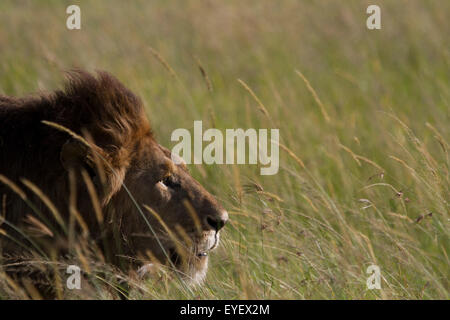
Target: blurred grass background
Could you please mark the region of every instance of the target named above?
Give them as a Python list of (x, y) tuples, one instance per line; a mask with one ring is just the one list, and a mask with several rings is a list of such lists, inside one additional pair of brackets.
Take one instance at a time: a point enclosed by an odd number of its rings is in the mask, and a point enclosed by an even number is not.
[[(434, 0), (346, 1), (161, 1), (49, 1), (1, 0), (0, 8), (0, 93), (17, 96), (62, 87), (64, 70), (75, 68), (108, 70), (143, 98), (154, 130), (161, 144), (171, 147), (170, 134), (176, 128), (193, 129), (193, 120), (203, 120), (204, 127), (231, 128), (280, 128), (281, 143), (290, 151), (280, 150), (280, 172), (273, 176), (260, 176), (258, 166), (192, 166), (193, 175), (223, 202), (230, 214), (231, 222), (223, 231), (221, 247), (211, 256), (206, 285), (188, 292), (178, 282), (137, 283), (128, 278), (135, 298), (160, 299), (187, 298), (214, 299), (449, 299), (449, 237), (450, 37), (450, 2)], [(93, 285), (74, 298), (116, 298), (117, 294), (107, 281), (91, 276)], [(67, 31), (65, 9), (70, 3), (81, 6), (81, 30)], [(366, 29), (366, 8), (370, 3), (381, 6), (382, 30)], [(372, 264), (381, 266), (382, 290), (366, 290), (366, 268)], [(255, 101), (237, 79), (244, 81), (260, 99), (269, 113), (268, 117), (259, 111)], [(210, 91), (199, 69), (199, 64), (213, 85)], [(14, 294), (0, 287), (0, 298), (12, 298)], [(161, 59), (174, 71), (168, 72)]]

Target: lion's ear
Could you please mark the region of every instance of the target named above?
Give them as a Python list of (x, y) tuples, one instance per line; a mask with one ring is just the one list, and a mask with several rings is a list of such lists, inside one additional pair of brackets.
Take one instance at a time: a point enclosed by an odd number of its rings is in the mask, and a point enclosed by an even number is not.
[(77, 170), (77, 169), (86, 168), (86, 166), (92, 167), (90, 162), (88, 158), (89, 152), (88, 147), (81, 142), (77, 140), (72, 138), (65, 142), (61, 150), (60, 155), (60, 159), (63, 166), (68, 172), (71, 168)]

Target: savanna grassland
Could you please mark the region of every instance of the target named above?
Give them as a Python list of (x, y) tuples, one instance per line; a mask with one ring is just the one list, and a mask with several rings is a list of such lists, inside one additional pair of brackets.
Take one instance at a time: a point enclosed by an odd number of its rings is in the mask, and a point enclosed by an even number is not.
[[(222, 233), (222, 244), (210, 257), (210, 267), (204, 287), (188, 288), (164, 273), (143, 282), (77, 252), (88, 278), (82, 292), (70, 292), (68, 298), (115, 299), (123, 288), (117, 278), (129, 283), (130, 299), (446, 299), (450, 297), (449, 237), (450, 187), (449, 167), (450, 133), (450, 2), (442, 0), (364, 1), (121, 1), (22, 1), (2, 0), (0, 4), (0, 94), (18, 96), (62, 87), (64, 71), (75, 68), (106, 70), (115, 75), (143, 99), (156, 136), (161, 144), (172, 148), (171, 133), (176, 128), (193, 129), (193, 120), (203, 120), (203, 128), (280, 128), (280, 171), (274, 176), (261, 176), (258, 165), (190, 165), (191, 173), (225, 205), (231, 220)], [(33, 297), (33, 293), (22, 289), (1, 273), (0, 299)], [(75, 2), (81, 6), (82, 30), (67, 31), (65, 8)], [(369, 4), (379, 4), (382, 11), (382, 30), (366, 29), (366, 9)], [(366, 268), (374, 263), (381, 269), (381, 290), (368, 290)], [(57, 257), (50, 261), (37, 257), (44, 264), (58, 264)], [(66, 276), (63, 268), (55, 286)]]

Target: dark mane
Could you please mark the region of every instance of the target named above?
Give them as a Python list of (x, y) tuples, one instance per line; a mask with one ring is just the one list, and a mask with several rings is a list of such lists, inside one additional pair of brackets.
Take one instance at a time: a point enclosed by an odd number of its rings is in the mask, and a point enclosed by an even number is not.
[[(68, 73), (66, 88), (51, 93), (22, 98), (0, 96), (0, 174), (20, 185), (20, 178), (25, 178), (36, 184), (51, 199), (62, 199), (61, 194), (67, 194), (67, 174), (60, 161), (61, 148), (68, 139), (69, 135), (43, 123), (44, 120), (59, 124), (82, 136), (87, 131), (95, 145), (102, 149), (113, 166), (119, 166), (130, 157), (130, 152), (143, 135), (150, 135), (150, 127), (146, 118), (142, 102), (113, 76), (105, 72), (98, 72), (94, 75), (81, 71), (73, 71)], [(7, 195), (7, 201), (24, 207), (8, 208), (11, 211), (29, 210), (23, 202), (15, 201), (16, 196), (7, 185), (0, 182), (0, 204), (3, 196)], [(9, 217), (13, 222), (15, 217)]]
[[(47, 157), (55, 153), (50, 151), (54, 149), (60, 150), (62, 143), (67, 139), (67, 135), (58, 132), (42, 123), (45, 120), (57, 123), (81, 135), (81, 129), (87, 130), (91, 135), (96, 145), (106, 150), (117, 151), (117, 149), (129, 147), (141, 132), (149, 130), (149, 125), (146, 119), (142, 103), (137, 97), (114, 77), (106, 72), (98, 72), (96, 76), (83, 71), (73, 71), (68, 73), (67, 82), (64, 90), (58, 90), (53, 93), (25, 98), (19, 98), (0, 96), (0, 172), (10, 172), (14, 168), (7, 158), (16, 159), (13, 154), (19, 151), (23, 157), (35, 162), (45, 153)], [(22, 154), (27, 149), (27, 154)]]
[[(46, 138), (49, 133), (39, 121), (46, 120), (58, 123), (80, 134), (80, 128), (85, 128), (92, 134), (96, 143), (102, 147), (127, 145), (127, 140), (146, 123), (142, 102), (113, 76), (105, 72), (97, 72), (97, 76), (79, 70), (68, 73), (65, 89), (48, 94), (42, 94), (38, 96), (26, 98), (19, 98), (0, 96), (0, 137), (8, 137), (16, 131), (30, 132), (33, 128), (32, 134), (42, 133)], [(15, 143), (22, 141), (28, 137), (22, 135), (23, 139), (16, 140)]]

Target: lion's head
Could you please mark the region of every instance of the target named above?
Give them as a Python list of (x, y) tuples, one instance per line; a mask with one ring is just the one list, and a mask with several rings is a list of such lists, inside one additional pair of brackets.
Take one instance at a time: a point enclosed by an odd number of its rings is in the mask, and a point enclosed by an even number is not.
[[(185, 274), (187, 278), (195, 282), (199, 282), (204, 278), (207, 269), (209, 252), (217, 247), (219, 242), (219, 232), (228, 220), (228, 214), (212, 195), (205, 190), (189, 173), (186, 167), (182, 165), (176, 165), (172, 162), (170, 151), (161, 146), (149, 138), (146, 147), (141, 149), (133, 160), (124, 178), (124, 182), (136, 199), (143, 207), (143, 211), (157, 235), (158, 240), (139, 214), (129, 200), (130, 212), (134, 211), (133, 215), (124, 216), (124, 226), (134, 226), (134, 230), (127, 230), (132, 249), (138, 252), (147, 253), (160, 261), (164, 261), (168, 258), (171, 264)], [(122, 189), (111, 200), (110, 204), (111, 208), (120, 207), (120, 203), (125, 202), (129, 195), (126, 190)]]
[[(67, 89), (37, 98), (21, 99), (2, 97), (0, 101), (0, 132), (3, 142), (0, 148), (8, 151), (0, 160), (0, 173), (12, 182), (22, 184), (22, 176), (37, 186), (56, 206), (67, 221), (74, 210), (80, 213), (93, 236), (108, 242), (113, 257), (124, 255), (173, 266), (188, 279), (198, 282), (203, 279), (207, 269), (208, 255), (219, 244), (219, 232), (228, 220), (228, 214), (212, 195), (205, 190), (189, 173), (185, 165), (173, 163), (169, 150), (158, 144), (152, 133), (140, 99), (108, 73), (100, 72), (95, 76), (80, 71), (69, 74)], [(9, 200), (7, 213), (10, 219), (20, 224), (23, 219), (23, 201), (0, 182), (0, 194), (7, 194)], [(29, 198), (38, 203), (43, 200), (30, 193)], [(24, 129), (32, 131), (32, 135), (22, 135)], [(45, 212), (45, 205), (36, 205)], [(54, 217), (46, 212), (48, 218)]]

